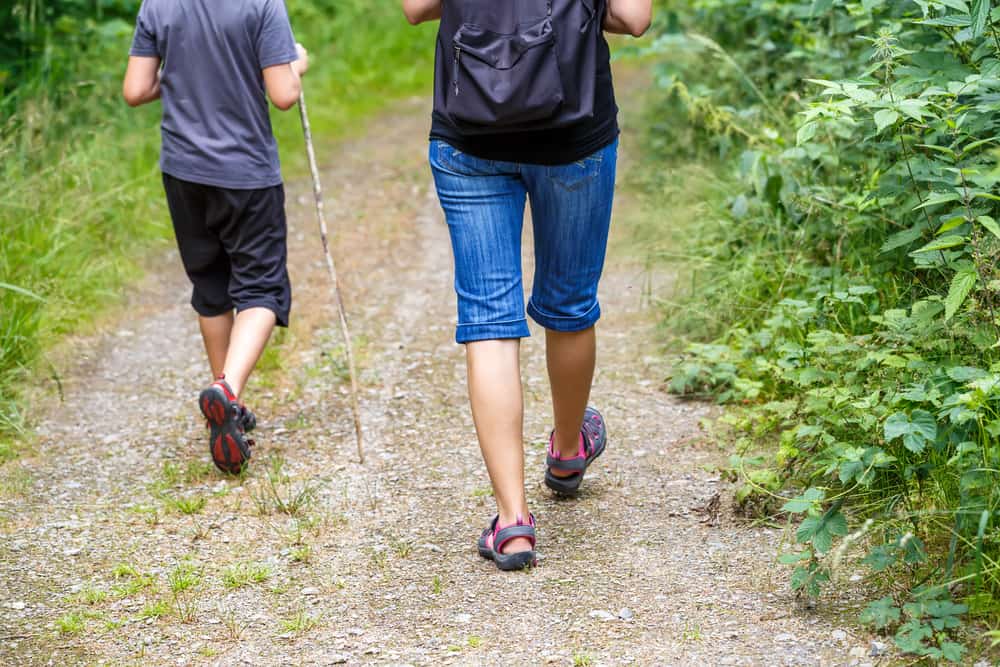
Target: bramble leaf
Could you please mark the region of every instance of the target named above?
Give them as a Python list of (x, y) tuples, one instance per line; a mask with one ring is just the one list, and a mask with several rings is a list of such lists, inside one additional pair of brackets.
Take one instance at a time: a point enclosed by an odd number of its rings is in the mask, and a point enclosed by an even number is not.
[(887, 442), (902, 438), (904, 447), (910, 451), (918, 454), (923, 451), (927, 443), (935, 440), (937, 436), (937, 421), (932, 414), (924, 410), (916, 409), (908, 417), (905, 413), (899, 412), (892, 415), (886, 420), (884, 427), (884, 437)]
[(810, 488), (801, 495), (786, 502), (782, 508), (782, 510), (793, 514), (805, 512), (819, 504), (823, 499), (825, 494), (822, 490), (814, 488)]
[(875, 601), (871, 602), (861, 614), (859, 619), (864, 623), (868, 623), (873, 624), (876, 629), (880, 630), (890, 625), (899, 621), (901, 617), (901, 610), (896, 606), (892, 597), (887, 596)]
[(825, 514), (819, 517), (808, 517), (802, 521), (796, 533), (796, 538), (799, 543), (811, 543), (818, 554), (825, 554), (831, 549), (834, 536), (846, 535), (847, 531), (846, 517), (839, 511), (838, 503), (835, 503)]

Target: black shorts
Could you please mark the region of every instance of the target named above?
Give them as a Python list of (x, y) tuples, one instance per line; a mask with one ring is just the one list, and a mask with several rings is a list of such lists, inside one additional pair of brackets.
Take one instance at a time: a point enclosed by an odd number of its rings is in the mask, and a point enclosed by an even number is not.
[(279, 326), (287, 326), (291, 305), (291, 289), (287, 269), (287, 234), (284, 190), (282, 185), (262, 189), (246, 190), (227, 189), (184, 181), (163, 173), (164, 186), (182, 262), (193, 287), (191, 303), (198, 315), (210, 317), (257, 307), (268, 308), (274, 312)]

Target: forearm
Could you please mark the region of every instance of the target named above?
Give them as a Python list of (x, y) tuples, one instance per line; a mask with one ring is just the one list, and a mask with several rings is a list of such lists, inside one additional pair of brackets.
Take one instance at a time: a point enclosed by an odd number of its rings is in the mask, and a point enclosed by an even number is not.
[(152, 87), (152, 88), (136, 98), (134, 98), (128, 103), (132, 106), (135, 107), (147, 104), (159, 100), (161, 96), (159, 81)]
[(440, 19), (442, 11), (442, 0), (402, 0), (402, 7), (408, 21), (414, 25), (421, 23)]
[(607, 10), (604, 23), (604, 29), (608, 32), (635, 36), (640, 37), (648, 30), (652, 17), (652, 0), (608, 0)]

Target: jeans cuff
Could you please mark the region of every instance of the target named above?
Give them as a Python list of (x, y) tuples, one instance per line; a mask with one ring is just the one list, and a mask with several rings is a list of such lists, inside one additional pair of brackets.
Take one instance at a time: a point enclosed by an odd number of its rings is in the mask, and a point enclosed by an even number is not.
[(459, 324), (456, 329), (456, 342), (460, 344), (484, 340), (496, 340), (525, 338), (530, 336), (526, 318), (522, 319), (496, 323)]
[(582, 331), (594, 326), (601, 316), (600, 304), (595, 300), (594, 305), (582, 315), (569, 317), (554, 316), (543, 312), (536, 307), (532, 301), (528, 302), (527, 312), (534, 321), (546, 329), (561, 332), (571, 332)]

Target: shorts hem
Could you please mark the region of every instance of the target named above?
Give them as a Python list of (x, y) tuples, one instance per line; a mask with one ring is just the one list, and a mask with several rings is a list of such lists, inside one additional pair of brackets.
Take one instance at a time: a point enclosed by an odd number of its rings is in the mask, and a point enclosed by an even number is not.
[(209, 318), (222, 316), (233, 311), (235, 306), (231, 303), (229, 305), (216, 308), (212, 308), (192, 302), (191, 306), (199, 316)]
[(497, 340), (526, 338), (530, 336), (526, 317), (522, 319), (502, 322), (474, 324), (459, 324), (456, 329), (455, 339), (457, 344), (462, 344), (484, 340)]
[(290, 310), (280, 308), (275, 301), (264, 299), (249, 301), (237, 304), (236, 308), (237, 314), (246, 310), (254, 308), (265, 308), (273, 312), (276, 318), (276, 326), (284, 328), (288, 327)]
[(587, 312), (579, 316), (567, 317), (553, 316), (542, 312), (529, 301), (527, 312), (534, 321), (545, 329), (561, 332), (574, 332), (586, 330), (595, 325), (601, 316), (600, 303), (596, 302)]

